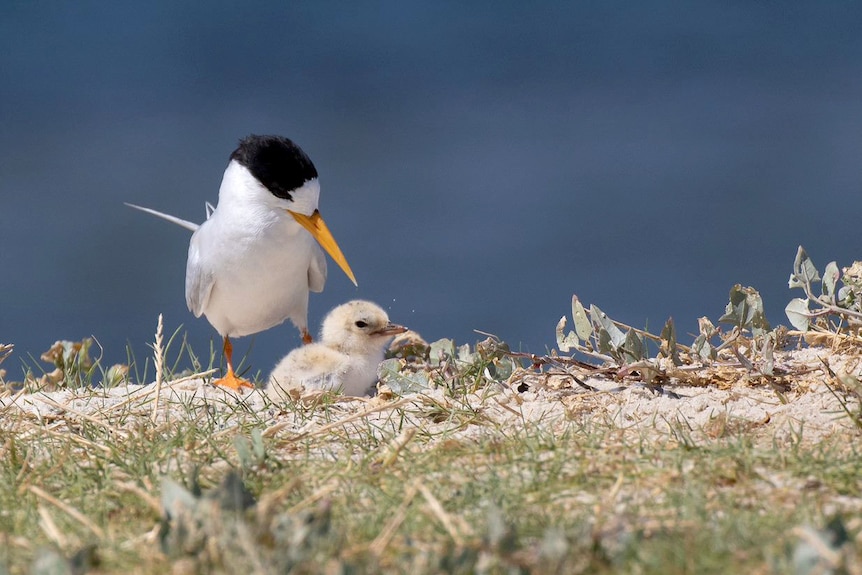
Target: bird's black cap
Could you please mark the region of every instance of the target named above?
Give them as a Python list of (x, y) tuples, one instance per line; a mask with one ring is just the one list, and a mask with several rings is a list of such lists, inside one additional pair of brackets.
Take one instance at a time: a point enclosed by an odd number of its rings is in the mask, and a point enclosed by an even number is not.
[(315, 166), (301, 148), (288, 138), (268, 135), (250, 135), (240, 141), (238, 147), (229, 158), (246, 167), (252, 175), (277, 197), (288, 200), (292, 200), (291, 192), (300, 187), (308, 181), (318, 177)]

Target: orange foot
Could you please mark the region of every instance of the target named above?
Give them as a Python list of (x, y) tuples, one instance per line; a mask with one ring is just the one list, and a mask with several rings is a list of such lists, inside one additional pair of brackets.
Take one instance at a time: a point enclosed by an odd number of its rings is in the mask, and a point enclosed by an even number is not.
[(233, 368), (232, 359), (232, 354), (233, 348), (228, 336), (224, 336), (223, 350), (227, 365), (227, 373), (220, 379), (213, 381), (213, 385), (226, 387), (234, 391), (239, 391), (245, 387), (253, 389), (255, 386), (248, 381), (236, 376)]
[(239, 391), (243, 388), (250, 388), (254, 390), (255, 386), (247, 380), (237, 377), (231, 369), (224, 377), (213, 381), (213, 385), (226, 387), (234, 391)]
[(302, 341), (304, 345), (305, 345), (309, 344), (313, 342), (313, 339), (311, 335), (307, 330), (308, 329), (302, 329), (301, 332)]

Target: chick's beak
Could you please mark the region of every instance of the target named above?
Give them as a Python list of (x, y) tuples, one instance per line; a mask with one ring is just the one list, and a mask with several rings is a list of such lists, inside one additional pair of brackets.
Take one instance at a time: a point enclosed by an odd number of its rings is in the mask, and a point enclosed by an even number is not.
[(307, 230), (332, 258), (339, 266), (353, 283), (358, 286), (356, 279), (348, 263), (320, 214), (316, 209), (313, 214), (309, 216), (289, 210), (286, 211), (302, 226)]
[(390, 336), (400, 334), (408, 331), (408, 328), (400, 325), (394, 324), (390, 322), (385, 326), (380, 329), (373, 332), (373, 335)]

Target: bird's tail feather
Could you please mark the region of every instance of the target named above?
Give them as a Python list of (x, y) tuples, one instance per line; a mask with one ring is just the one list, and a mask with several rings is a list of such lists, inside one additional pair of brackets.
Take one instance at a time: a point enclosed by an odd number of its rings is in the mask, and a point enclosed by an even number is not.
[(182, 219), (175, 216), (163, 213), (150, 208), (144, 207), (129, 203), (124, 204), (128, 206), (163, 219), (187, 229), (193, 232), (197, 230), (200, 226), (199, 224)]

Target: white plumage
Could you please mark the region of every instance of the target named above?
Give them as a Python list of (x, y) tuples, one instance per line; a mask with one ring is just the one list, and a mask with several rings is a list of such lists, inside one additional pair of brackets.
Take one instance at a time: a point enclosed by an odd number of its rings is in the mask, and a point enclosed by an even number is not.
[(311, 216), (317, 208), (319, 189), (318, 180), (311, 180), (292, 193), (292, 202), (276, 197), (251, 175), (248, 169), (232, 160), (225, 172), (219, 194), (219, 204), (211, 215), (191, 237), (186, 270), (186, 299), (189, 309), (198, 317), (204, 314), (221, 336), (238, 337), (263, 331), (290, 319), (303, 334), (307, 333), (307, 317), (309, 290), (319, 292), (323, 290), (327, 274), (326, 261), (322, 249), (290, 212)]
[(319, 292), (323, 290), (327, 274), (324, 248), (355, 284), (355, 277), (318, 211), (319, 187), (317, 170), (306, 154), (289, 139), (276, 136), (251, 136), (240, 141), (239, 146), (232, 154), (221, 183), (218, 205), (213, 209), (208, 205), (206, 221), (199, 225), (148, 208), (134, 207), (165, 219), (193, 231), (188, 253), (185, 292), (187, 305), (197, 318), (203, 314), (223, 338), (227, 373), (214, 383), (235, 389), (254, 386), (234, 374), (230, 338), (257, 333), (289, 320), (299, 329), (304, 343), (312, 342), (307, 327), (309, 291)]

